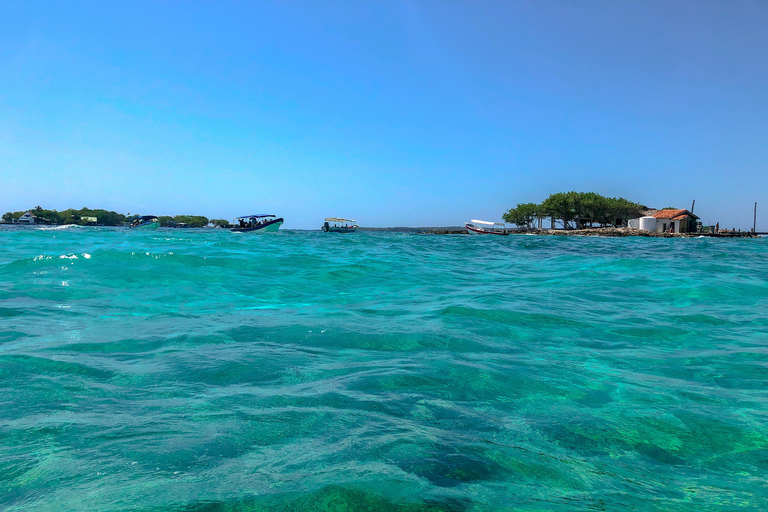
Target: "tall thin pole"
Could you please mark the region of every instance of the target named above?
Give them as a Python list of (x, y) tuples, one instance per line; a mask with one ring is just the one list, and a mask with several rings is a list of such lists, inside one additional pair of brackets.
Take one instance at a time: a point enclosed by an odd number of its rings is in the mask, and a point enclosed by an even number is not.
[(692, 204), (691, 208), (690, 213), (693, 213), (694, 212), (695, 200), (695, 198), (692, 203)]
[(755, 202), (754, 208), (753, 227), (753, 233), (757, 232), (756, 231), (756, 216), (757, 202)]

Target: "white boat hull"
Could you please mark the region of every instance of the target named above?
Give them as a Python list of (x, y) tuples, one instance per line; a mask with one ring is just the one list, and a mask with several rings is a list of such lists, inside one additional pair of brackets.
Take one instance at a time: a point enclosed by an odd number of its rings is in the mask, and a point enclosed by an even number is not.
[(469, 234), (484, 235), (493, 235), (508, 236), (510, 232), (505, 229), (501, 230), (497, 229), (481, 227), (470, 223), (466, 223), (465, 226)]

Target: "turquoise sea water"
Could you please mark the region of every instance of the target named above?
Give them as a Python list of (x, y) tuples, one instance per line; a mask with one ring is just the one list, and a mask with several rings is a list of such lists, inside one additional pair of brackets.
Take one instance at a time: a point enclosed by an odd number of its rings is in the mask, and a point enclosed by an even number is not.
[(1, 510), (291, 511), (666, 510), (768, 510), (768, 240), (745, 240), (543, 237), (528, 236), (488, 237), (382, 234), (329, 235), (317, 232), (284, 232), (273, 235), (235, 234), (222, 230), (161, 230), (150, 232), (77, 227), (62, 229), (0, 229), (0, 505)]

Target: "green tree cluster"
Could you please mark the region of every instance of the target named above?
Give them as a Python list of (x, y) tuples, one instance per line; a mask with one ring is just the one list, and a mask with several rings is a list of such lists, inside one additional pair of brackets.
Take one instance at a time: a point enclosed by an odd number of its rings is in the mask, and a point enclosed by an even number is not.
[(204, 216), (194, 215), (176, 215), (173, 220), (179, 223), (185, 223), (192, 227), (200, 228), (204, 227), (209, 223), (208, 218)]
[(89, 224), (89, 220), (84, 220), (83, 217), (96, 217), (98, 225), (113, 226), (119, 226), (126, 219), (125, 215), (112, 211), (101, 209), (91, 209), (86, 207), (79, 209), (69, 209), (61, 211), (44, 209), (39, 206), (33, 209), (5, 213), (2, 218), (6, 222), (13, 222), (14, 219), (18, 219), (28, 211), (32, 211), (36, 217), (46, 220), (52, 224), (74, 224), (85, 225)]
[[(102, 209), (91, 209), (86, 207), (79, 209), (69, 209), (61, 211), (44, 209), (40, 207), (32, 208), (33, 209), (5, 213), (2, 217), (3, 221), (10, 223), (19, 218), (28, 211), (32, 211), (38, 218), (44, 219), (53, 224), (72, 224), (87, 225), (91, 223), (84, 217), (97, 217), (97, 225), (110, 226), (119, 226), (131, 217), (130, 213), (126, 215)], [(162, 216), (158, 217), (161, 226), (166, 226), (185, 223), (192, 227), (205, 227), (209, 222), (207, 217), (196, 215), (177, 215), (175, 216)], [(225, 226), (227, 221), (223, 221)]]
[(623, 225), (628, 219), (640, 216), (643, 206), (623, 198), (609, 198), (593, 192), (578, 192), (572, 191), (552, 194), (539, 204), (533, 203), (522, 203), (506, 212), (503, 216), (504, 221), (523, 227), (534, 229), (539, 219), (551, 218), (558, 222), (566, 229), (598, 225), (602, 227)]
[(194, 227), (198, 228), (205, 227), (208, 223), (208, 218), (204, 216), (188, 215), (177, 215), (175, 216), (159, 216), (158, 219), (161, 227), (171, 227), (181, 223), (187, 224), (190, 227)]

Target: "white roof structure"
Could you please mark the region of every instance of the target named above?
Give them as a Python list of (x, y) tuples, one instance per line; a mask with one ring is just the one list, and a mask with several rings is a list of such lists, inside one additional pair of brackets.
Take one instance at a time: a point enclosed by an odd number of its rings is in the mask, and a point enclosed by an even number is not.
[(325, 221), (328, 222), (349, 222), (353, 223), (357, 222), (355, 220), (340, 218), (326, 218)]

